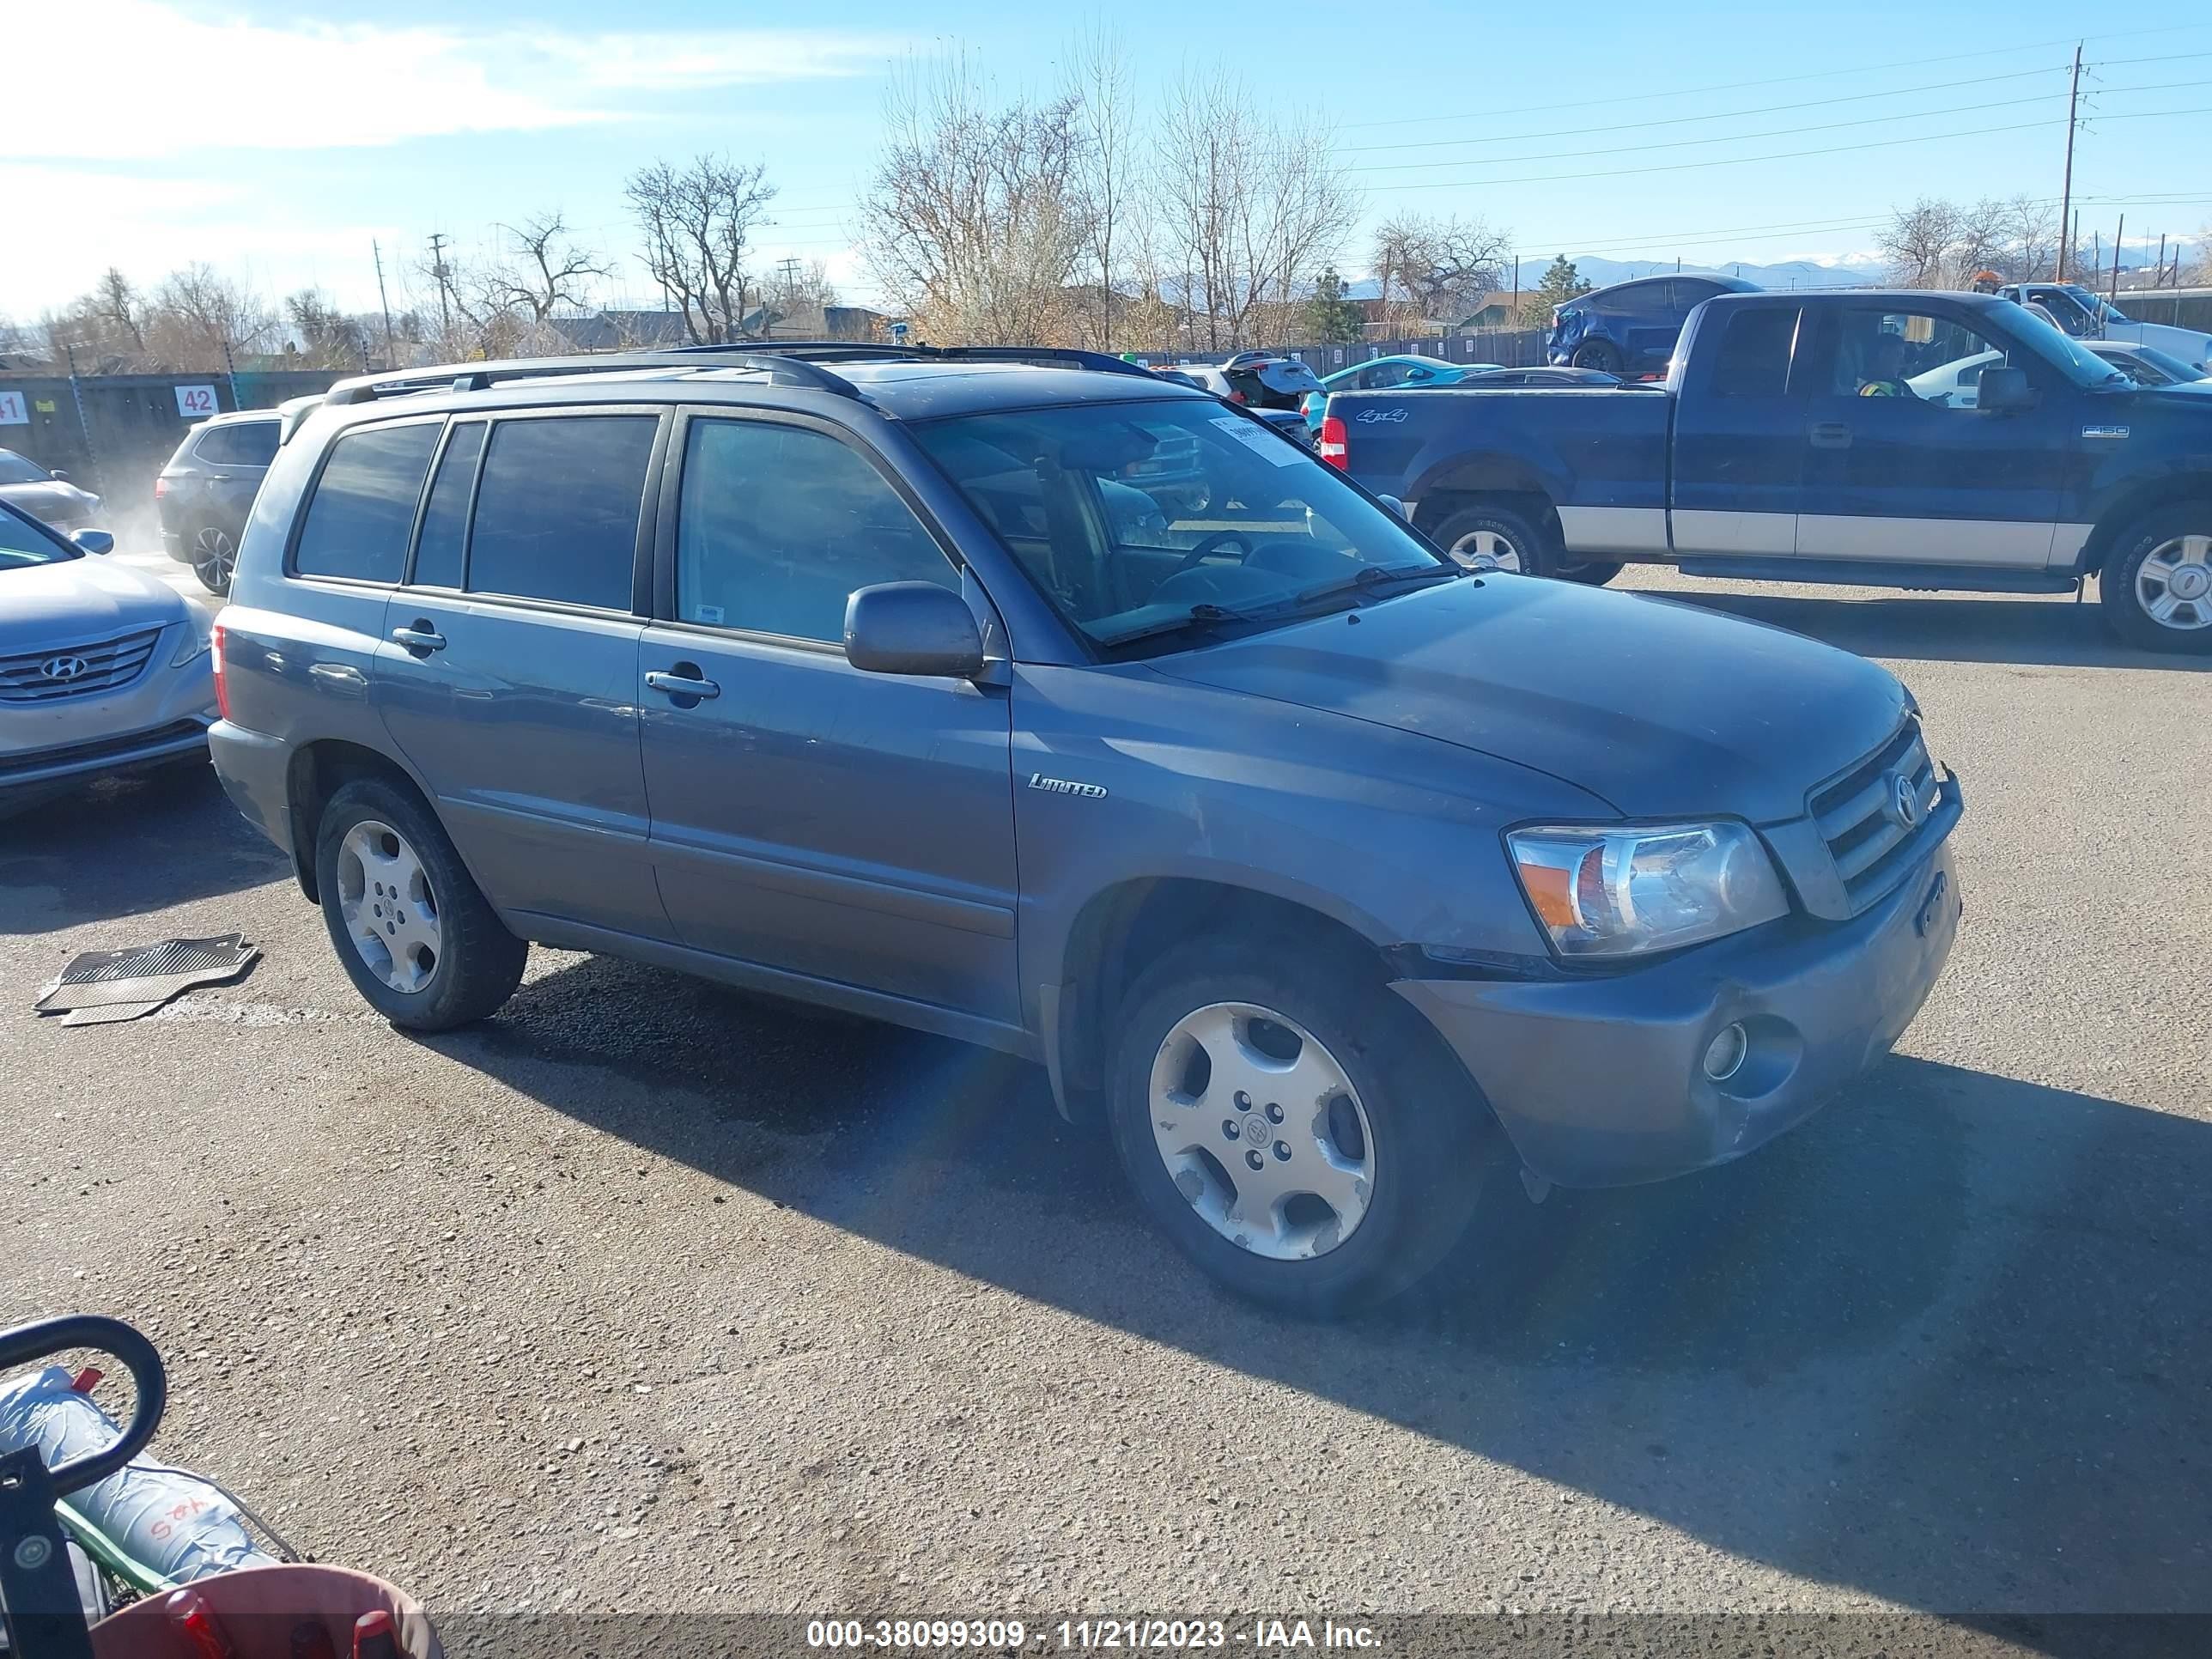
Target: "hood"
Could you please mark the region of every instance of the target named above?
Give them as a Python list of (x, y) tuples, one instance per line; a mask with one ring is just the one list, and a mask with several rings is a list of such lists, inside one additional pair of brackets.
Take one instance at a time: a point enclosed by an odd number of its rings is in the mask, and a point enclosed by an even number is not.
[(2212, 360), (2212, 334), (2163, 324), (2133, 322), (2108, 325), (2103, 331), (2103, 338), (2127, 341), (2163, 350), (2191, 364), (2203, 364)]
[(1865, 757), (1894, 732), (1905, 710), (1905, 690), (1893, 674), (1867, 660), (1789, 632), (1654, 596), (1609, 592), (1550, 580), (1504, 575), (1451, 582), (1346, 614), (1152, 660), (1158, 672), (1414, 732), (1550, 774), (1602, 798), (1632, 819), (1735, 816), (1765, 823), (1802, 815), (1809, 789)]
[(102, 557), (88, 556), (55, 563), (0, 570), (0, 656), (82, 644), (131, 629), (186, 620), (186, 604), (176, 592), (148, 575)]
[(96, 506), (98, 498), (66, 482), (51, 481), (0, 486), (0, 498), (32, 517), (51, 526), (76, 526), (90, 515)]

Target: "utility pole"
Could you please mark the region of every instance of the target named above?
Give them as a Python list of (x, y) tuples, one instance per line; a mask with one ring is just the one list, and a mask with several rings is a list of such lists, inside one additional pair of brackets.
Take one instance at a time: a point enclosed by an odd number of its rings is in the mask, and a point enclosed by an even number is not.
[(429, 240), (433, 258), (432, 271), (439, 290), (442, 329), (450, 333), (450, 310), (448, 298), (447, 268), (442, 258), (442, 249), (447, 239), (443, 234), (433, 234)]
[(787, 315), (795, 305), (798, 289), (798, 270), (800, 262), (795, 256), (787, 256), (780, 262), (784, 281), (783, 294)]
[(396, 368), (392, 326), (380, 256), (380, 245), (373, 239), (373, 255), (376, 269), (386, 350), (386, 369), (389, 371)]
[(2061, 237), (2055, 281), (2064, 282), (2069, 249), (2067, 231), (2070, 210), (2071, 178), (2077, 122), (2078, 94), (2082, 52), (2081, 43), (2078, 42), (2073, 59), (2069, 97), (2069, 119), (2061, 208)]
[(2161, 232), (2158, 258), (2154, 269), (2154, 288), (2163, 286), (2166, 259), (2166, 234)]
[(2115, 248), (2108, 290), (2108, 302), (2117, 306), (2118, 279), (2124, 234), (2124, 211), (2119, 216), (2116, 235)]

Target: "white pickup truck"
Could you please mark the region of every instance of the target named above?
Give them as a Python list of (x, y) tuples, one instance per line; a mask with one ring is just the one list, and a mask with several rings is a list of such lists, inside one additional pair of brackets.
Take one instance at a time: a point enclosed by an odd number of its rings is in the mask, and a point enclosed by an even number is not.
[(2132, 320), (2105, 298), (2075, 283), (2032, 283), (2006, 285), (1996, 291), (2004, 298), (2043, 306), (2060, 328), (2075, 338), (2119, 341), (2150, 347), (2166, 353), (2202, 371), (2212, 372), (2212, 335), (2199, 331)]

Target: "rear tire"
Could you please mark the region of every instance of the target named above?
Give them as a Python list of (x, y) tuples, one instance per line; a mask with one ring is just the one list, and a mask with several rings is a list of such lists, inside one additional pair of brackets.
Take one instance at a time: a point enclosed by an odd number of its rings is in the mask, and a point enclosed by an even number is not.
[(2118, 532), (2100, 576), (2100, 607), (2108, 625), (2125, 643), (2149, 652), (2212, 654), (2212, 501), (2191, 501), (2153, 510)]
[(1586, 340), (1575, 348), (1570, 357), (1571, 365), (1577, 368), (1595, 369), (1618, 375), (1624, 372), (1625, 361), (1619, 349), (1607, 340)]
[(1285, 938), (1192, 940), (1168, 952), (1141, 975), (1119, 1006), (1108, 1113), (1120, 1161), (1151, 1218), (1198, 1267), (1237, 1294), (1299, 1316), (1328, 1316), (1376, 1306), (1410, 1287), (1443, 1257), (1515, 1164), (1501, 1154), (1504, 1141), (1468, 1079), (1418, 1015), (1382, 986), (1331, 963), (1315, 941)]
[(412, 791), (380, 779), (360, 779), (339, 787), (323, 812), (317, 836), (317, 888), (331, 940), (349, 978), (370, 1006), (402, 1030), (442, 1032), (485, 1018), (506, 1002), (520, 981), (529, 948), (501, 925), (438, 821)]
[(1427, 533), (1460, 566), (1474, 572), (1500, 571), (1520, 574), (1550, 575), (1559, 563), (1556, 543), (1547, 526), (1530, 516), (1506, 507), (1480, 503), (1450, 513)]

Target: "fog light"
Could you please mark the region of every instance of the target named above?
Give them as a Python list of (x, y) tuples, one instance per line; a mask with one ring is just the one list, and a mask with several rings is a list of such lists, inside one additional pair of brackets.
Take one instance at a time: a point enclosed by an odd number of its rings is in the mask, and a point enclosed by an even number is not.
[(1747, 1056), (1748, 1045), (1747, 1033), (1741, 1023), (1731, 1023), (1714, 1036), (1705, 1053), (1703, 1069), (1707, 1078), (1716, 1083), (1727, 1081), (1740, 1070)]

